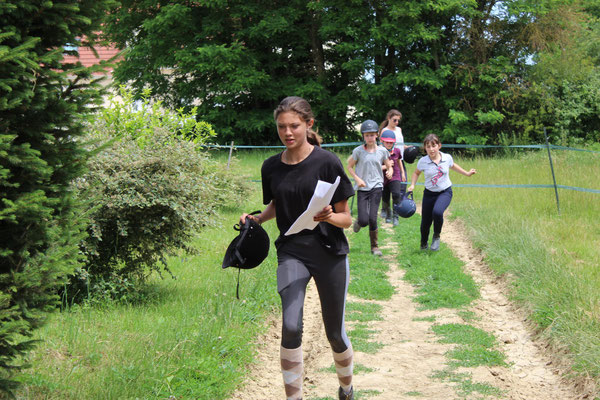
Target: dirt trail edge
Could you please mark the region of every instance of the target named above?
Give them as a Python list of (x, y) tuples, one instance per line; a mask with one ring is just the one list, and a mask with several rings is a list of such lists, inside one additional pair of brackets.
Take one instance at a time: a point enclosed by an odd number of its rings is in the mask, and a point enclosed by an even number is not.
[[(371, 321), (368, 326), (377, 332), (372, 340), (385, 346), (373, 355), (355, 351), (355, 363), (371, 370), (354, 375), (355, 390), (366, 394), (360, 397), (371, 400), (426, 399), (479, 399), (486, 398), (476, 392), (470, 395), (459, 395), (455, 383), (442, 381), (431, 375), (446, 368), (447, 359), (444, 355), (453, 345), (439, 343), (431, 329), (432, 323), (422, 318), (435, 316), (435, 323), (463, 323), (454, 310), (419, 311), (413, 301), (414, 293), (413, 287), (402, 279), (404, 272), (396, 263), (398, 245), (391, 234), (383, 247), (384, 256), (390, 261), (389, 279), (396, 291), (390, 300), (378, 302), (383, 308), (382, 315), (385, 321)], [(469, 309), (478, 316), (471, 324), (493, 334), (500, 344), (500, 349), (507, 357), (508, 367), (480, 367), (460, 370), (472, 374), (472, 382), (487, 383), (502, 390), (499, 399), (538, 400), (570, 400), (586, 398), (575, 386), (561, 379), (549, 356), (544, 353), (543, 345), (534, 341), (523, 316), (506, 298), (504, 284), (495, 277), (484, 263), (481, 254), (473, 248), (460, 221), (446, 220), (441, 239), (465, 265), (465, 271), (471, 274), (480, 287), (481, 297)], [(304, 400), (328, 398), (337, 399), (337, 377), (329, 368), (334, 364), (322, 324), (319, 300), (314, 284), (310, 282), (305, 302), (303, 348), (305, 366)], [(269, 323), (272, 328), (260, 339), (256, 362), (249, 367), (249, 375), (240, 390), (232, 396), (231, 400), (276, 400), (285, 398), (279, 364), (280, 316), (275, 316)], [(347, 322), (347, 331), (353, 330), (353, 322)], [(350, 295), (347, 301), (363, 301)], [(382, 229), (392, 229), (386, 224)]]

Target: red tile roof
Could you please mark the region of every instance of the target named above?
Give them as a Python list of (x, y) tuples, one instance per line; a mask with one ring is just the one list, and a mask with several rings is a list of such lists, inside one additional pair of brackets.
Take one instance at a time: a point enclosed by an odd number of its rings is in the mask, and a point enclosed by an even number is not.
[[(97, 64), (101, 61), (109, 60), (113, 57), (118, 54), (119, 50), (115, 48), (111, 47), (95, 47), (98, 57), (94, 53), (89, 47), (78, 47), (79, 57), (68, 55), (64, 55), (63, 63), (75, 63), (79, 61), (84, 65), (82, 66), (88, 67)], [(106, 68), (105, 70), (107, 74), (112, 73), (112, 68)]]

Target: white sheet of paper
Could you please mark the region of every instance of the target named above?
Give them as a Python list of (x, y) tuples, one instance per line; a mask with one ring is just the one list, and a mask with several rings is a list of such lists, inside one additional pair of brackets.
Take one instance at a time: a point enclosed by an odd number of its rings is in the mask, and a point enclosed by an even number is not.
[(319, 222), (312, 219), (317, 214), (330, 203), (334, 193), (338, 186), (341, 178), (338, 176), (333, 184), (319, 180), (316, 185), (314, 193), (306, 209), (290, 227), (284, 235), (286, 236), (297, 233), (305, 229), (313, 229), (317, 226)]

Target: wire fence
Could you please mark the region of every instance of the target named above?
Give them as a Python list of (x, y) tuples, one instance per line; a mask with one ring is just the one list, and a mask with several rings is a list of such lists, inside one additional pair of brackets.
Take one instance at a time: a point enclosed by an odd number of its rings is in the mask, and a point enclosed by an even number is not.
[[(461, 144), (444, 144), (443, 146), (447, 148), (474, 149), (479, 148), (494, 149), (509, 148), (516, 149), (520, 148), (527, 149), (546, 149), (548, 146), (540, 144), (536, 145), (483, 145)], [(224, 149), (283, 149), (286, 147), (282, 145), (233, 145), (235, 144), (225, 145), (210, 144), (203, 146), (207, 148)], [(549, 147), (552, 150), (567, 150), (600, 154), (600, 151), (563, 146), (559, 146), (550, 144)], [(332, 143), (322, 144), (321, 147), (351, 147), (363, 144), (363, 142), (341, 142), (339, 143)], [(414, 146), (421, 146), (423, 143), (409, 142), (405, 142), (405, 145)]]
[[(558, 212), (560, 215), (560, 205), (558, 189), (598, 194), (600, 194), (600, 189), (585, 188), (573, 186), (561, 185), (557, 184), (552, 161), (551, 150), (575, 151), (600, 154), (600, 151), (570, 147), (553, 145), (548, 142), (544, 144), (520, 145), (486, 145), (464, 144), (444, 144), (444, 148), (469, 149), (539, 149), (537, 150), (547, 149), (550, 167), (552, 171), (553, 180), (553, 184), (452, 184), (456, 187), (479, 188), (547, 188), (554, 189), (555, 193)], [(223, 149), (229, 149), (228, 167), (234, 149), (285, 149), (284, 145), (235, 145), (232, 141), (230, 145), (205, 145), (206, 148)], [(341, 142), (339, 143), (331, 143), (323, 144), (320, 146), (326, 148), (347, 147), (354, 147), (363, 144), (363, 142)], [(405, 145), (414, 146), (421, 146), (423, 143), (406, 142)], [(420, 186), (424, 183), (416, 183)]]

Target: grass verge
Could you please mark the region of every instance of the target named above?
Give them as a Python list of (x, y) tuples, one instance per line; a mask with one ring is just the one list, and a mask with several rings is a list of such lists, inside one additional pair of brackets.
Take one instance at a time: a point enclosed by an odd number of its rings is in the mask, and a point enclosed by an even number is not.
[[(279, 307), (275, 278), (276, 259), (273, 247), (267, 260), (258, 268), (242, 272), (240, 278), (240, 301), (235, 296), (237, 269), (221, 269), (222, 258), (228, 244), (237, 233), (230, 227), (237, 222), (239, 210), (232, 211), (222, 215), (222, 226), (205, 229), (193, 244), (200, 254), (193, 256), (181, 253), (167, 262), (177, 279), (153, 277), (150, 283), (152, 298), (135, 304), (106, 304), (101, 307), (76, 306), (67, 311), (53, 314), (46, 325), (35, 334), (41, 343), (27, 360), (32, 366), (20, 378), (23, 385), (17, 397), (31, 399), (119, 399), (142, 398), (189, 398), (211, 400), (226, 399), (246, 372), (255, 355), (254, 340), (265, 328), (264, 320), (268, 313)], [(248, 209), (260, 208), (260, 200), (255, 196), (249, 200)], [(276, 227), (266, 226), (272, 238)]]
[(446, 324), (442, 325), (434, 325), (432, 329), (438, 335), (443, 337), (439, 342), (459, 344), (446, 355), (452, 360), (449, 366), (456, 367), (470, 367), (483, 365), (488, 366), (507, 366), (504, 354), (494, 348), (496, 345), (496, 340), (494, 336), (482, 330), (466, 324)]
[[(457, 188), (451, 207), (454, 215), (462, 218), (468, 226), (475, 245), (485, 253), (487, 264), (499, 275), (505, 275), (512, 284), (512, 298), (527, 310), (539, 333), (561, 351), (561, 358), (572, 366), (573, 373), (583, 379), (591, 378), (600, 386), (600, 251), (600, 224), (596, 223), (600, 212), (600, 194), (559, 190), (560, 211), (559, 215), (553, 189), (497, 189)], [(546, 152), (537, 152), (512, 158), (488, 160), (477, 159), (463, 164), (477, 168), (482, 183), (553, 183)], [(597, 178), (600, 174), (600, 154), (566, 151), (554, 151), (552, 155), (558, 184), (599, 189)], [(472, 183), (461, 177), (457, 177), (456, 182)]]
[(449, 249), (442, 243), (440, 250), (435, 252), (419, 250), (420, 240), (416, 232), (419, 232), (420, 216), (416, 216), (405, 220), (394, 230), (394, 240), (401, 244), (402, 252), (398, 258), (399, 265), (406, 271), (404, 279), (415, 286), (417, 295), (416, 300), (420, 305), (420, 309), (459, 308), (469, 305), (473, 300), (479, 297), (479, 291), (471, 276), (465, 274), (462, 270), (463, 263), (454, 257)]
[(390, 267), (383, 259), (373, 256), (370, 251), (370, 243), (368, 235), (368, 228), (365, 227), (357, 233), (353, 234), (347, 233), (350, 244), (350, 249), (349, 259), (351, 280), (349, 286), (349, 293), (360, 298), (367, 300), (388, 300), (394, 294), (394, 289), (388, 280), (386, 274)]

